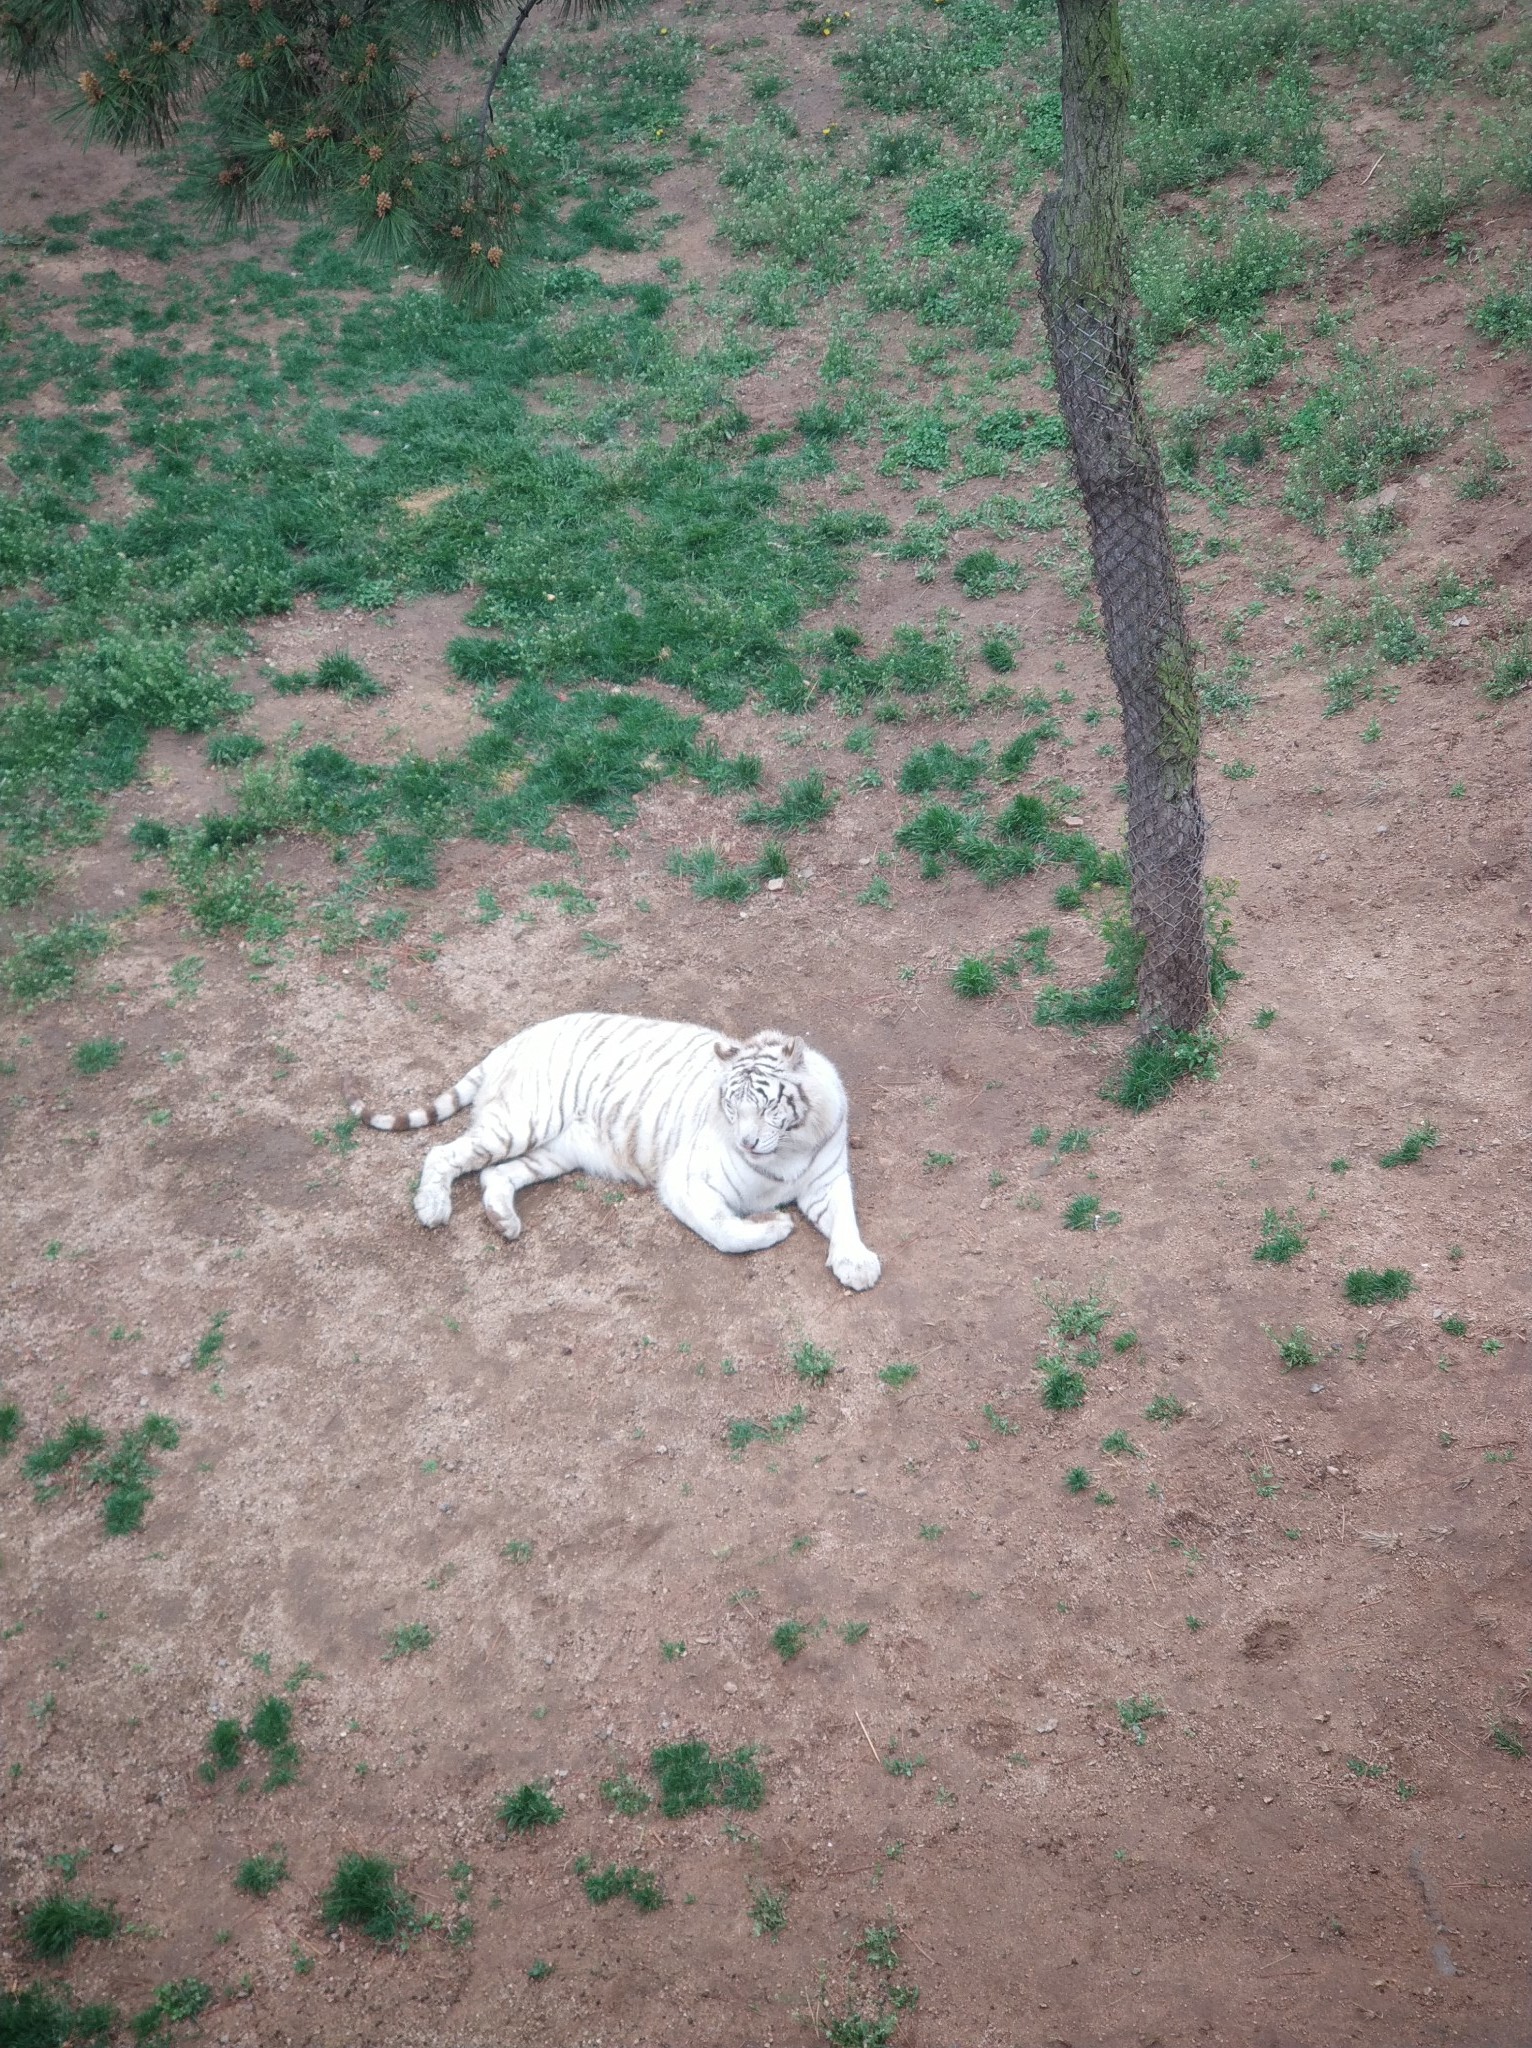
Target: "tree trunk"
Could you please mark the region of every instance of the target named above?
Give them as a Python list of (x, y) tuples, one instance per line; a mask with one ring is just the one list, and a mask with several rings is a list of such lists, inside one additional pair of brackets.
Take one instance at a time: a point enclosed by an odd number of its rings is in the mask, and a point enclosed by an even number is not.
[(1061, 0), (1063, 156), (1060, 186), (1047, 194), (1033, 222), (1043, 311), (1060, 405), (1089, 522), (1109, 665), (1123, 713), (1128, 789), (1128, 841), (1132, 920), (1143, 947), (1138, 976), (1138, 1010), (1143, 1033), (1192, 1030), (1203, 1022), (1209, 1006), (1209, 952), (1203, 890), (1205, 820), (1196, 786), (1200, 715), (1184, 602), (1172, 548), (1161, 465), (1139, 398), (1124, 217), (1125, 157), (1130, 83), (1116, 0)]

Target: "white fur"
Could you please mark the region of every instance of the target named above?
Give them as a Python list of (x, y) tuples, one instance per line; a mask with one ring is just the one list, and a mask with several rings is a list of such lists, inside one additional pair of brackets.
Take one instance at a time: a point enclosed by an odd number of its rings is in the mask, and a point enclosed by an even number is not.
[(827, 1264), (847, 1289), (869, 1289), (881, 1275), (880, 1259), (860, 1239), (847, 1156), (847, 1100), (832, 1062), (799, 1041), (768, 1030), (739, 1045), (698, 1026), (600, 1013), (574, 1013), (537, 1024), (507, 1040), (427, 1110), (367, 1118), (377, 1129), (418, 1128), (473, 1104), (473, 1117), (465, 1135), (426, 1154), (415, 1199), (416, 1216), (429, 1227), (450, 1217), (452, 1183), (460, 1174), (481, 1171), (484, 1206), (508, 1240), (521, 1235), (514, 1194), (527, 1185), (572, 1171), (653, 1189), (671, 1213), (722, 1253), (745, 1253), (777, 1244), (792, 1232), (785, 1206), (793, 1203), (829, 1241)]

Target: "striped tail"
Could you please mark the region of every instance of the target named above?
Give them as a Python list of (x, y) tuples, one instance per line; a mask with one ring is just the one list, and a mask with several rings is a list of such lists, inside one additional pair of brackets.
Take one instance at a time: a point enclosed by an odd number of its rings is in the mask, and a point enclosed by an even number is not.
[(451, 1089), (437, 1096), (430, 1105), (395, 1114), (369, 1112), (364, 1102), (355, 1100), (348, 1105), (351, 1115), (366, 1122), (372, 1128), (384, 1131), (424, 1128), (447, 1120), (474, 1101), (482, 1078), (482, 1064), (473, 1069)]

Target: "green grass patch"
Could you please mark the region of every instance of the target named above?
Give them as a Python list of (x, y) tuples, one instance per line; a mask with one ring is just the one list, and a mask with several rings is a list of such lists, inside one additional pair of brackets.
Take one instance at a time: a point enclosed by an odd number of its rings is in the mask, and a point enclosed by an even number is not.
[(388, 1646), (383, 1661), (396, 1661), (421, 1653), (430, 1648), (434, 1640), (434, 1633), (429, 1624), (417, 1622), (398, 1625), (386, 1633)]
[(110, 1071), (120, 1063), (125, 1046), (125, 1041), (109, 1038), (84, 1040), (75, 1047), (71, 1056), (71, 1063), (77, 1072), (86, 1076), (94, 1076)]
[(47, 929), (23, 934), (0, 960), (0, 989), (22, 1008), (30, 1008), (41, 1002), (60, 999), (73, 991), (81, 965), (98, 957), (107, 948), (109, 929), (93, 916), (75, 915)]
[(1142, 1746), (1146, 1739), (1145, 1729), (1155, 1720), (1167, 1717), (1163, 1703), (1148, 1695), (1134, 1695), (1116, 1703), (1121, 1726), (1132, 1733), (1135, 1743)]
[(1279, 1265), (1290, 1262), (1306, 1249), (1307, 1239), (1299, 1227), (1296, 1212), (1289, 1209), (1284, 1219), (1273, 1207), (1267, 1207), (1263, 1213), (1260, 1240), (1252, 1255), (1255, 1261)]
[(784, 1665), (799, 1657), (806, 1644), (810, 1633), (808, 1624), (796, 1619), (787, 1619), (778, 1624), (772, 1632), (771, 1643)]
[(104, 2001), (75, 2002), (68, 1990), (38, 1984), (15, 1990), (0, 1988), (0, 2040), (9, 2048), (77, 2048), (84, 2048), (84, 2044), (108, 2043), (121, 2024), (116, 2008)]
[(1294, 1326), (1285, 1336), (1279, 1337), (1271, 1333), (1285, 1371), (1313, 1369), (1319, 1362), (1319, 1354), (1309, 1333), (1301, 1326)]
[(787, 832), (801, 831), (827, 818), (831, 813), (837, 800), (836, 793), (829, 789), (821, 772), (813, 771), (784, 785), (774, 801), (759, 800), (745, 808), (740, 815), (742, 823), (770, 825)]
[(652, 1796), (644, 1786), (625, 1771), (614, 1778), (601, 1782), (600, 1795), (618, 1814), (631, 1818), (636, 1817), (647, 1811), (653, 1802)]
[(814, 1387), (823, 1387), (828, 1381), (836, 1365), (835, 1356), (811, 1342), (806, 1340), (793, 1349), (790, 1355), (794, 1372), (799, 1379)]
[(656, 1874), (631, 1865), (620, 1868), (611, 1862), (601, 1871), (592, 1870), (588, 1858), (576, 1859), (575, 1870), (581, 1877), (586, 1896), (592, 1904), (604, 1904), (626, 1895), (641, 1912), (658, 1911), (667, 1902)]
[(214, 2002), (215, 1994), (211, 1985), (196, 1977), (188, 1977), (159, 1984), (150, 2004), (133, 2016), (129, 2026), (135, 2042), (142, 2048), (157, 2048), (171, 2040), (173, 2029), (196, 2022)]
[(516, 1792), (505, 1796), (499, 1805), (498, 1816), (508, 1832), (519, 1833), (556, 1825), (563, 1817), (565, 1809), (553, 1800), (547, 1787), (528, 1783), (522, 1785)]
[(706, 1742), (698, 1739), (659, 1747), (651, 1752), (650, 1767), (660, 1787), (660, 1811), (669, 1819), (718, 1804), (739, 1811), (756, 1811), (765, 1798), (765, 1776), (756, 1762), (757, 1750), (748, 1745), (723, 1756), (715, 1756)]
[(111, 1941), (118, 1935), (122, 1924), (118, 1910), (89, 1898), (78, 1898), (55, 1892), (22, 1914), (22, 1933), (33, 1954), (52, 1963), (68, 1959), (81, 1939)]
[(1416, 1284), (1408, 1269), (1394, 1268), (1379, 1269), (1359, 1268), (1348, 1271), (1343, 1283), (1344, 1298), (1353, 1306), (1366, 1307), (1407, 1299)]
[(233, 1880), (236, 1888), (250, 1897), (261, 1898), (268, 1896), (288, 1878), (288, 1868), (285, 1853), (278, 1849), (267, 1853), (255, 1854), (241, 1861)]
[(1386, 1169), (1417, 1163), (1427, 1151), (1436, 1147), (1440, 1141), (1437, 1128), (1429, 1123), (1423, 1123), (1413, 1129), (1395, 1148), (1380, 1156), (1378, 1164)]
[(342, 1854), (333, 1877), (320, 1900), (321, 1915), (327, 1928), (354, 1927), (380, 1944), (389, 1942), (419, 1924), (412, 1899), (399, 1883), (395, 1866), (382, 1857), (369, 1857), (356, 1851)]
[(691, 882), (693, 894), (700, 899), (740, 902), (759, 892), (769, 880), (786, 878), (790, 871), (790, 862), (784, 848), (777, 841), (767, 841), (760, 856), (753, 862), (732, 864), (711, 846), (700, 847), (689, 853), (675, 849), (667, 858), (668, 872)]
[(1419, 459), (1438, 450), (1450, 431), (1446, 419), (1425, 395), (1432, 381), (1425, 372), (1403, 364), (1383, 342), (1366, 351), (1340, 343), (1334, 374), (1315, 385), (1284, 431), (1283, 446), (1291, 455), (1283, 504), (1317, 533), (1324, 533), (1331, 499), (1367, 497)]

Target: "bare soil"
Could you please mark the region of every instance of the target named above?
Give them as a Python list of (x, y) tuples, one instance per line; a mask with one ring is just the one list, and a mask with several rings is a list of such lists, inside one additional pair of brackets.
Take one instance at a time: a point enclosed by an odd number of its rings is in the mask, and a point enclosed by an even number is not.
[[(1532, 378), (1466, 327), (1470, 275), (1427, 247), (1333, 261), (1327, 289), (1488, 421), (1518, 462), (1499, 498), (1457, 499), (1454, 447), (1407, 479), (1403, 570), (1495, 581), (1427, 673), (1405, 672), (1376, 744), (1320, 713), (1322, 668), (1301, 594), (1251, 622), (1261, 706), (1208, 747), (1259, 769), (1243, 782), (1206, 770), (1213, 872), (1236, 879), (1237, 966), (1219, 1077), (1134, 1120), (1099, 1100), (1121, 1033), (1075, 1040), (1031, 1023), (1031, 994), (959, 1004), (950, 965), (1046, 920), (1065, 983), (1097, 972), (1100, 942), (1038, 879), (998, 893), (897, 868), (890, 912), (855, 904), (903, 812), (892, 781), (916, 728), (879, 738), (884, 778), (797, 846), (790, 888), (739, 907), (694, 902), (664, 857), (721, 831), (716, 800), (663, 785), (624, 835), (571, 819), (603, 958), (546, 902), (533, 925), (475, 921), (476, 890), (516, 907), (571, 860), (521, 847), (445, 849), (429, 944), (401, 942), (386, 981), (311, 950), (275, 977), (164, 914), (139, 918), (86, 993), (6, 1025), (3, 1382), (35, 1436), (82, 1412), (115, 1432), (159, 1411), (182, 1425), (140, 1535), (106, 1541), (88, 1493), (35, 1508), (13, 1452), (4, 1473), (4, 1969), (30, 1979), (15, 1915), (53, 1883), (48, 1857), (88, 1848), (79, 1886), (122, 1907), (130, 1934), (79, 1950), (69, 1982), (135, 2007), (164, 1979), (196, 1974), (220, 1988), (204, 2037), (233, 2045), (805, 2043), (838, 2011), (863, 1928), (898, 1921), (909, 2047), (1528, 2042), (1529, 1764), (1491, 1746), (1492, 1725), (1526, 1732), (1529, 1666), (1526, 701), (1492, 707), (1478, 688), (1532, 586), (1526, 467)], [(465, 1186), (448, 1230), (421, 1232), (408, 1202), (424, 1139), (329, 1135), (354, 1080), (394, 1105), (424, 1098), (526, 1021), (580, 1006), (802, 1031), (840, 1064), (854, 1106), (859, 1209), (886, 1276), (869, 1296), (843, 1295), (808, 1227), (766, 1256), (723, 1260), (645, 1198), (567, 1182), (524, 1195), (522, 1241), (500, 1243)], [(458, 743), (473, 718), (441, 658), (472, 594), (375, 618), (302, 612), (259, 628), (261, 656), (294, 667), (344, 643), (395, 688), (377, 704), (262, 698), (258, 729), (304, 728), (373, 757)], [(666, 1740), (759, 1745), (769, 1791), (756, 1815), (615, 1818), (597, 1788)], [(345, 1849), (388, 1857), (427, 1913), (455, 1914), (449, 1867), (472, 1865), (471, 1941), (427, 1930), (401, 1952), (323, 1933), (316, 1900)], [(5, 102), (10, 225), (151, 184), (148, 174), (62, 147), (42, 96)], [(1196, 625), (1209, 649), (1279, 551), (1297, 589), (1354, 590), (1334, 555), (1269, 503), (1233, 515), (1242, 555), (1192, 576)], [(963, 612), (1023, 635), (1017, 684), (1111, 704), (1103, 660), (1051, 578)], [(196, 1777), (213, 1718), (242, 1716), (298, 1665), (299, 1783), (274, 1793)], [(1054, 1300), (1096, 1289), (1115, 1310), (1084, 1408), (1049, 1417), (1033, 1377)], [(1332, 139), (1339, 171), (1293, 214), (1343, 239), (1390, 115), (1361, 96)], [(769, 778), (850, 764), (831, 714), (795, 720), (796, 748), (749, 712), (715, 722), (721, 740), (765, 752)], [(841, 616), (870, 636), (934, 609), (910, 566), (874, 559)], [(821, 345), (806, 325), (743, 400), (759, 429), (792, 415)], [(651, 1917), (584, 1898), (576, 1856), (655, 1869), (671, 1903)], [(692, 272), (709, 263), (707, 174), (677, 168), (661, 190)], [(149, 769), (167, 817), (204, 807), (200, 751), (165, 740)], [(1114, 764), (1074, 725), (1086, 827), (1115, 842)], [(565, 1820), (509, 1838), (494, 1816), (502, 1793), (550, 1777)], [(1410, 1267), (1420, 1285), (1406, 1303), (1350, 1310), (1340, 1280), (1358, 1265)], [(80, 901), (137, 888), (118, 851), (134, 791), (102, 846), (79, 857)], [(1285, 1268), (1253, 1260), (1265, 1208), (1299, 1212), (1309, 1249)], [(835, 75), (779, 17), (747, 21), (821, 97)], [(232, 1889), (240, 1859), (281, 1841), (292, 1879), (263, 1902)], [(806, 1427), (731, 1456), (726, 1426), (802, 1403)], [(128, 1042), (116, 1073), (82, 1081), (71, 1045), (108, 1034)], [(1417, 1166), (1382, 1171), (1377, 1156), (1425, 1118), (1442, 1138)], [(1474, 223), (1479, 248), (1514, 255), (1527, 221), (1504, 211)], [(1121, 1222), (1091, 1234), (1061, 1228), (1064, 1203), (1089, 1191)], [(806, 1338), (835, 1355), (828, 1386), (805, 1390), (788, 1356)], [(781, 1938), (751, 1936), (753, 1885), (787, 1893)], [(1155, 372), (1165, 403), (1193, 388), (1202, 356), (1185, 350)], [(1300, 1324), (1321, 1363), (1285, 1375), (1273, 1342)], [(811, 1624), (807, 1648), (784, 1665), (770, 1635), (789, 1616)], [(385, 1662), (390, 1632), (423, 1621), (430, 1650)], [(983, 712), (950, 738), (1010, 737), (1015, 715)], [(227, 1346), (205, 1371), (192, 1352), (221, 1311)], [(1161, 1392), (1190, 1411), (1173, 1427), (1143, 1419)], [(1119, 1702), (1162, 1705), (1136, 1741)], [(921, 1369), (899, 1392), (876, 1377), (896, 1359)], [(1056, 1154), (1068, 1126), (1090, 1127), (1089, 1153)], [(1077, 1464), (1115, 1501), (1064, 1490)], [(1120, 1427), (1142, 1455), (1101, 1453)]]

